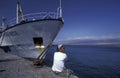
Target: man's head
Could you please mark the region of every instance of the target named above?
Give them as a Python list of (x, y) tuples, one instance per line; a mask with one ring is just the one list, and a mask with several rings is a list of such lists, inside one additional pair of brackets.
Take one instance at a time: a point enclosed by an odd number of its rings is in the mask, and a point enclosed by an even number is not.
[(65, 48), (64, 48), (63, 44), (59, 44), (61, 45), (57, 45), (59, 46), (57, 47), (59, 52), (65, 52)]

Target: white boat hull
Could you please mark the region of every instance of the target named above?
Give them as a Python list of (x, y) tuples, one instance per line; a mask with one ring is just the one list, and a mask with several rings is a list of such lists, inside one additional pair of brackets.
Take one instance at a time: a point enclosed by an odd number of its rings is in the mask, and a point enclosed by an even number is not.
[[(1, 37), (0, 38), (0, 42), (1, 46), (8, 46), (9, 48), (8, 52), (9, 50), (12, 53), (23, 57), (36, 58), (46, 49), (47, 49), (47, 46), (52, 44), (49, 43), (52, 43), (55, 38), (57, 35), (59, 31), (63, 25), (63, 24), (62, 20), (54, 19), (45, 19), (47, 20), (43, 19), (45, 20), (39, 20), (26, 23), (22, 24), (19, 24), (10, 28), (9, 28), (3, 32)], [(44, 49), (38, 50), (39, 49), (35, 48), (35, 45), (33, 39), (35, 37), (42, 37), (43, 39), (43, 44), (45, 47)]]

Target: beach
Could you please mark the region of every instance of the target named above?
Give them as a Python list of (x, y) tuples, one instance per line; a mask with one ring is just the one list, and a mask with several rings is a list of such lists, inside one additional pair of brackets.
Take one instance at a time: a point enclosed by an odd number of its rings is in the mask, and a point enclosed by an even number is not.
[[(33, 62), (22, 58), (15, 55), (10, 54), (8, 53), (4, 53), (0, 48), (0, 78), (67, 78), (65, 77), (60, 77), (56, 75), (51, 71), (51, 67), (47, 66), (48, 65), (44, 65), (41, 67), (35, 67), (33, 64)], [(71, 77), (69, 78), (73, 78), (75, 77)]]

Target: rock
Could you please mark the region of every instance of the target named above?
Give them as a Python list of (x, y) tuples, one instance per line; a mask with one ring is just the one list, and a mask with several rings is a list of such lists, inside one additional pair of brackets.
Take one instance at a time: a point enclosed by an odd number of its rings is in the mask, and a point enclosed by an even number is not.
[[(49, 67), (45, 65), (44, 65), (41, 67), (37, 67), (33, 66), (33, 62), (31, 61), (29, 61), (23, 58), (13, 55), (6, 53), (4, 53), (0, 48), (0, 78), (67, 78), (65, 77), (60, 77), (56, 75), (52, 72), (51, 67)], [(73, 77), (69, 77), (72, 78), (76, 78), (75, 76)]]

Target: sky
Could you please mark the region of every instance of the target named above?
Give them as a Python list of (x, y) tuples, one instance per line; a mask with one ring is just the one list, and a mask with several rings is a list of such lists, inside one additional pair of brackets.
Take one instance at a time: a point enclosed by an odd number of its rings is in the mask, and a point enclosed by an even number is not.
[[(64, 21), (64, 25), (57, 37), (55, 41), (55, 42), (67, 40), (80, 39), (87, 39), (91, 38), (95, 39), (102, 38), (120, 38), (120, 0), (62, 0), (63, 17)], [(57, 11), (57, 9), (59, 6), (59, 0), (20, 0), (24, 15), (25, 14), (37, 12), (46, 11), (48, 12), (51, 11)], [(16, 4), (18, 0), (0, 0), (0, 17), (4, 16), (8, 19), (11, 19), (15, 17), (16, 15)]]

